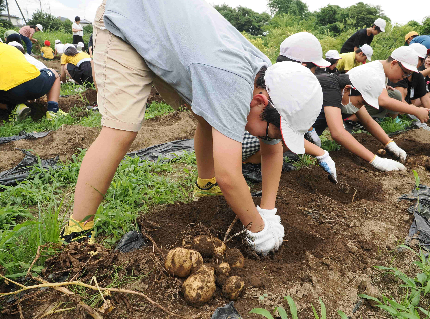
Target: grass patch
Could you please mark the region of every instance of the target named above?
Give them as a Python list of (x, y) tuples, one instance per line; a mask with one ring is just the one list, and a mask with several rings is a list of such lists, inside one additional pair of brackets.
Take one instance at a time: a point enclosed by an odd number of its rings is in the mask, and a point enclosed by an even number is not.
[(170, 105), (163, 103), (156, 102), (152, 102), (150, 106), (146, 109), (145, 115), (145, 119), (149, 119), (163, 115), (174, 112), (175, 111)]
[[(57, 170), (52, 169), (44, 170), (36, 166), (32, 171), (29, 179), (15, 186), (0, 186), (0, 263), (3, 267), (7, 276), (14, 278), (23, 276), (27, 270), (36, 253), (38, 246), (59, 243), (59, 233), (62, 226), (65, 222), (66, 213), (70, 212), (73, 199), (73, 189), (76, 183), (80, 167), (85, 151), (83, 149), (79, 154), (75, 155), (70, 162), (61, 164)], [(121, 238), (128, 231), (137, 229), (136, 219), (140, 214), (148, 212), (151, 208), (157, 205), (178, 202), (188, 202), (191, 198), (191, 192), (196, 175), (195, 153), (186, 153), (169, 162), (160, 161), (156, 162), (144, 161), (137, 157), (133, 158), (127, 157), (121, 162), (110, 187), (95, 216), (96, 222), (95, 228), (97, 240), (111, 246)], [(44, 262), (48, 256), (55, 252), (55, 248), (49, 248), (44, 257), (39, 260), (33, 269), (35, 273), (41, 270)]]

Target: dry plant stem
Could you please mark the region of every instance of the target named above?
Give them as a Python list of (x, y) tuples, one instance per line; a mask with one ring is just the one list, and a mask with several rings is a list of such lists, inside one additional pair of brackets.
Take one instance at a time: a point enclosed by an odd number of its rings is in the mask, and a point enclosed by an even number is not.
[(39, 259), (40, 255), (40, 251), (42, 246), (39, 245), (37, 249), (37, 251), (36, 255), (27, 272), (26, 277), (29, 277), (31, 274), (30, 273), (33, 266), (38, 259)]
[(355, 191), (353, 195), (351, 203), (354, 201), (355, 196), (357, 192), (357, 188), (356, 190), (354, 187)]
[(64, 312), (76, 309), (76, 307), (72, 307), (70, 308), (61, 309), (57, 310), (54, 310), (44, 314), (43, 316), (39, 317), (41, 319), (49, 316), (53, 314)]
[[(133, 294), (141, 296), (145, 298), (148, 302), (172, 316), (183, 318), (188, 318), (176, 314), (171, 312), (160, 305), (144, 294), (139, 292), (124, 289), (110, 288), (100, 288), (93, 286), (77, 281), (72, 282), (52, 283), (45, 283), (38, 285), (29, 286), (13, 292), (7, 293), (0, 293), (0, 297), (2, 297), (10, 295), (17, 294), (23, 291), (40, 288), (46, 287), (50, 287), (55, 289), (58, 288), (62, 288), (65, 290), (59, 290), (69, 295), (74, 293), (65, 288), (64, 286), (71, 285), (75, 285), (80, 286), (94, 290), (98, 290), (115, 292)], [(87, 310), (87, 307), (91, 309), (95, 314), (95, 311), (90, 307), (82, 303), (78, 304), (83, 307)], [(38, 281), (44, 282), (44, 280), (39, 278)], [(2, 275), (0, 273), (0, 277), (7, 279)], [(97, 318), (102, 318), (99, 314)]]
[(22, 308), (20, 304), (18, 304), (19, 313), (20, 315), (20, 319), (24, 319), (23, 313), (22, 312)]
[(82, 269), (84, 269), (90, 260), (92, 259), (93, 255), (91, 255), (89, 259), (85, 262), (85, 264), (81, 266), (79, 271), (69, 280), (70, 282), (75, 280), (78, 275)]
[(100, 294), (104, 302), (105, 304), (106, 302), (106, 301), (104, 297), (102, 292), (101, 291), (96, 278), (94, 275), (92, 278), (92, 280), (94, 280), (96, 287), (97, 287)]
[(238, 218), (236, 215), (234, 219), (228, 228), (224, 237), (224, 238), (223, 242), (226, 243), (227, 238), (236, 222), (237, 222)]
[(243, 230), (237, 233), (232, 235), (231, 237), (224, 241), (224, 243), (227, 243), (228, 242), (235, 237), (240, 235), (244, 233), (244, 231), (245, 233), (247, 229), (245, 227)]

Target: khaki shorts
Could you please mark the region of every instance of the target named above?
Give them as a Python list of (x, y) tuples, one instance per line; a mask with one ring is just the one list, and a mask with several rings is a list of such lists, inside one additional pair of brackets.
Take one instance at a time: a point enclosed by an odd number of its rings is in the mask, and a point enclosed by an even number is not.
[(102, 126), (121, 130), (137, 132), (141, 128), (144, 118), (147, 100), (153, 84), (159, 93), (168, 104), (176, 110), (185, 103), (174, 89), (151, 71), (144, 60), (133, 47), (111, 33), (105, 28), (103, 18), (106, 0), (104, 0), (96, 13), (93, 30), (95, 80), (98, 88), (97, 97), (98, 105), (102, 118)]
[[(383, 118), (389, 115), (390, 114), (398, 114), (398, 112), (392, 111), (381, 107), (377, 109), (369, 105), (365, 105), (366, 108), (368, 112), (372, 117), (373, 118)], [(399, 101), (402, 101), (402, 97), (401, 92), (395, 89), (394, 90), (388, 89), (387, 92), (389, 97), (395, 99)]]

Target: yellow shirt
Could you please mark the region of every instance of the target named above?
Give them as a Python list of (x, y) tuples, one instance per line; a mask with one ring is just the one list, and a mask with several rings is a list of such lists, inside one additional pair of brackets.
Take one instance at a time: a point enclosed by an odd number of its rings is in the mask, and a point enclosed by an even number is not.
[(29, 81), (39, 76), (40, 72), (37, 67), (33, 65), (26, 60), (24, 56), (16, 47), (10, 46), (6, 44), (0, 43), (0, 90), (7, 91), (21, 84)]
[(53, 49), (51, 47), (45, 46), (40, 49), (40, 51), (43, 53), (43, 57), (47, 59), (52, 59), (54, 58)]
[(80, 52), (74, 56), (68, 56), (63, 53), (61, 57), (61, 62), (62, 66), (64, 64), (71, 63), (75, 65), (81, 60), (86, 58), (90, 58), (90, 57), (87, 53), (83, 52)]
[(348, 71), (357, 66), (361, 64), (362, 63), (357, 62), (355, 58), (355, 52), (351, 52), (347, 53), (340, 54), (340, 55), (341, 58), (338, 63), (337, 68), (340, 72), (347, 71)]

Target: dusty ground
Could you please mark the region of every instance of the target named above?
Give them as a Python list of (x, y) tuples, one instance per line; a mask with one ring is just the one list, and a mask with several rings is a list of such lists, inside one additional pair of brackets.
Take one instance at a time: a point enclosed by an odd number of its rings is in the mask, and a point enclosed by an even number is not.
[[(423, 184), (429, 185), (428, 157), (430, 153), (430, 133), (422, 130), (413, 130), (395, 137), (396, 143), (408, 153), (407, 172), (382, 173), (343, 149), (331, 154), (336, 164), (340, 183), (336, 186), (330, 183), (322, 169), (315, 166), (283, 174), (277, 201), (277, 207), (285, 229), (285, 241), (278, 252), (263, 258), (250, 253), (240, 236), (227, 243), (230, 248), (239, 248), (246, 257), (244, 269), (234, 271), (246, 280), (246, 291), (234, 304), (243, 318), (263, 318), (248, 312), (255, 307), (262, 307), (270, 310), (279, 305), (287, 306), (283, 296), (291, 295), (298, 305), (300, 319), (313, 318), (311, 304), (317, 307), (319, 296), (324, 301), (329, 313), (328, 318), (337, 318), (335, 312), (338, 308), (353, 318), (381, 318), (381, 314), (365, 303), (352, 313), (359, 299), (357, 294), (374, 290), (394, 295), (392, 288), (398, 286), (391, 277), (384, 276), (372, 266), (391, 265), (408, 268), (411, 262), (411, 253), (397, 251), (396, 246), (403, 242), (413, 218), (406, 211), (409, 203), (396, 201), (400, 195), (411, 191), (415, 182), (411, 169), (417, 170)], [(215, 309), (229, 302), (218, 287), (213, 299), (206, 305), (199, 307), (188, 306), (181, 295), (181, 280), (168, 275), (163, 268), (163, 259), (169, 249), (182, 244), (183, 240), (198, 234), (212, 234), (221, 239), (235, 216), (223, 198), (211, 197), (187, 204), (179, 203), (163, 207), (139, 219), (143, 232), (151, 236), (158, 249), (152, 244), (137, 251), (123, 254), (110, 251), (98, 246), (69, 246), (58, 256), (49, 260), (42, 276), (51, 281), (77, 279), (88, 284), (93, 275), (97, 274), (98, 284), (105, 287), (112, 283), (115, 272), (123, 279), (132, 275), (141, 277), (126, 284), (123, 288), (142, 292), (163, 307), (187, 318), (210, 318)], [(30, 148), (43, 158), (59, 154), (64, 161), (80, 148), (87, 148), (96, 137), (99, 130), (73, 126), (51, 133), (45, 138), (33, 141), (23, 140), (0, 146), (2, 157), (1, 170), (13, 167), (21, 155), (15, 148)], [(195, 125), (188, 113), (174, 113), (167, 116), (148, 121), (133, 144), (132, 151), (167, 141), (192, 137)], [(174, 318), (148, 302), (143, 297), (114, 293), (108, 296), (115, 308), (102, 318)], [(70, 298), (52, 290), (40, 291), (20, 303), (24, 318), (33, 318), (44, 313), (57, 301), (66, 302), (61, 306), (66, 309)], [(10, 300), (0, 318), (20, 318), (16, 300)], [(365, 134), (356, 134), (357, 139), (375, 153), (380, 147), (374, 138)], [(48, 316), (50, 318), (88, 318), (81, 309)], [(231, 233), (239, 232), (241, 228), (237, 223)], [(93, 258), (89, 252), (97, 250), (98, 254)], [(6, 291), (10, 288), (4, 285), (0, 289)], [(103, 303), (97, 302), (93, 307), (98, 307)], [(208, 264), (216, 260), (205, 259)], [(258, 184), (252, 190), (262, 188)], [(264, 301), (258, 298), (265, 295)]]

